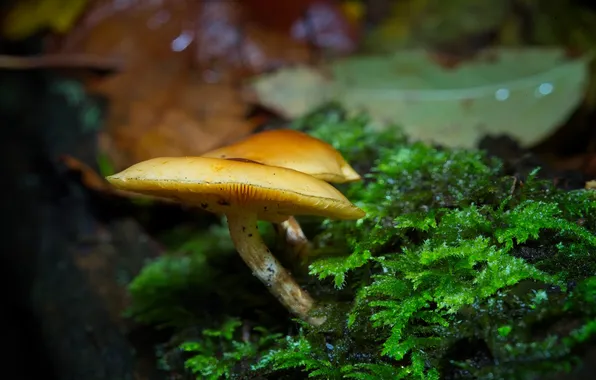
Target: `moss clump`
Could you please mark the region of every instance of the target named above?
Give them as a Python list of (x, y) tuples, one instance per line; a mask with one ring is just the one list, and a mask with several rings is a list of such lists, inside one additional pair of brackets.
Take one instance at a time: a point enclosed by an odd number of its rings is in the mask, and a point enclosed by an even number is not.
[(257, 327), (251, 330), (245, 330), (242, 339), (236, 340), (239, 328), (243, 326), (243, 322), (235, 318), (229, 318), (224, 321), (222, 325), (215, 329), (206, 329), (202, 331), (200, 338), (195, 341), (182, 343), (179, 348), (192, 355), (185, 362), (185, 367), (201, 379), (212, 380), (229, 377), (232, 370), (247, 370), (251, 360), (261, 354), (281, 338), (281, 334), (272, 334), (267, 329)]
[[(304, 222), (307, 230), (313, 234), (316, 252), (308, 270), (317, 281), (303, 279), (310, 291), (328, 304), (329, 323), (317, 328), (302, 326), (296, 331), (288, 317), (273, 319), (270, 314), (284, 315), (270, 304), (236, 300), (234, 312), (226, 305), (203, 304), (207, 310), (201, 319), (192, 311), (194, 318), (178, 328), (175, 339), (197, 342), (192, 347), (204, 347), (213, 335), (180, 333), (188, 328), (213, 329), (213, 320), (224, 326), (228, 314), (269, 328), (256, 339), (245, 342), (249, 347), (230, 343), (241, 341), (220, 329), (230, 344), (218, 345), (218, 350), (201, 350), (191, 367), (197, 373), (216, 366), (222, 378), (259, 376), (274, 379), (309, 376), (315, 378), (397, 379), (480, 378), (490, 373), (495, 378), (521, 378), (573, 367), (575, 354), (594, 337), (595, 322), (596, 261), (591, 258), (596, 246), (595, 192), (558, 190), (548, 181), (537, 179), (538, 169), (522, 181), (506, 175), (500, 162), (476, 151), (442, 149), (408, 141), (398, 130), (374, 131), (365, 117), (345, 119), (339, 109), (331, 107), (296, 122), (295, 126), (334, 144), (366, 177), (364, 182), (343, 187), (349, 198), (368, 212), (366, 218), (356, 222)], [(162, 303), (155, 293), (143, 293), (143, 289), (153, 287), (159, 275), (143, 281), (144, 272), (131, 288), (136, 307), (155, 309)], [(238, 368), (224, 358), (238, 358), (240, 354), (249, 365)], [(208, 256), (213, 248), (206, 239), (196, 257)], [(224, 278), (215, 287), (213, 280), (203, 282), (201, 290), (223, 288)], [(248, 273), (240, 270), (227, 276), (239, 281)], [(170, 294), (163, 318), (167, 321), (167, 310), (175, 311)], [(196, 268), (195, 277), (200, 278), (212, 270)], [(260, 299), (270, 299), (260, 288)], [(265, 350), (260, 339), (273, 347)], [(253, 313), (257, 303), (262, 314)], [(214, 265), (212, 269), (222, 271), (222, 266)], [(181, 264), (190, 273), (192, 266)], [(258, 285), (251, 294), (259, 294)]]
[(127, 311), (127, 315), (134, 318), (139, 322), (156, 325), (162, 327), (186, 328), (196, 321), (195, 307), (191, 302), (197, 301), (204, 303), (212, 296), (217, 295), (217, 289), (213, 289), (209, 285), (218, 278), (221, 271), (218, 264), (227, 258), (227, 254), (233, 250), (233, 244), (226, 236), (227, 231), (220, 226), (214, 226), (209, 230), (192, 236), (192, 232), (185, 228), (181, 228), (162, 238), (170, 249), (169, 254), (161, 257), (145, 266), (141, 274), (137, 276), (128, 287), (134, 301)]

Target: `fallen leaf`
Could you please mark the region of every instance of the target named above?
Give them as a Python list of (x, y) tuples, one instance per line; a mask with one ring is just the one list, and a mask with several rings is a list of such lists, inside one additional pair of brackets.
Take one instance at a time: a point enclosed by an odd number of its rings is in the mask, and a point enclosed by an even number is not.
[(247, 107), (234, 85), (219, 83), (211, 84), (203, 82), (199, 73), (186, 71), (180, 61), (172, 60), (170, 62), (139, 69), (135, 72), (114, 76), (98, 82), (92, 89), (109, 96), (111, 100), (110, 117), (106, 126), (106, 132), (100, 138), (102, 149), (112, 158), (116, 171), (136, 162), (159, 156), (198, 155), (225, 143), (243, 137), (257, 127), (257, 123), (246, 117)]
[(40, 30), (47, 28), (58, 33), (64, 33), (68, 31), (85, 8), (88, 0), (23, 0), (15, 2), (3, 19), (2, 35), (6, 38), (14, 40), (18, 40), (26, 38)]
[[(323, 2), (320, 0), (295, 0), (286, 2), (265, 0), (242, 0), (247, 8), (250, 19), (270, 29), (287, 34), (289, 34), (294, 23), (299, 19), (304, 17), (311, 5)], [(323, 1), (328, 4), (333, 2), (329, 2)]]
[(105, 131), (100, 138), (102, 149), (113, 162), (115, 170), (120, 170), (136, 162), (158, 156), (177, 155), (197, 155), (244, 137), (257, 127), (257, 119), (247, 119), (250, 108), (242, 96), (241, 87), (244, 80), (252, 75), (293, 63), (311, 62), (313, 58), (309, 45), (281, 33), (273, 33), (250, 20), (240, 2), (228, 1), (210, 1), (170, 0), (157, 3), (142, 1), (126, 3), (121, 9), (114, 2), (98, 1), (88, 10), (79, 23), (65, 39), (54, 41), (50, 50), (64, 54), (83, 53), (123, 59), (126, 63), (126, 70), (110, 77), (87, 82), (88, 91), (104, 94), (111, 101)]
[(351, 20), (350, 16), (340, 2), (335, 0), (302, 0), (282, 1), (260, 0), (244, 0), (250, 19), (265, 28), (280, 32), (284, 35), (290, 35), (297, 40), (307, 42), (320, 49), (327, 49), (333, 52), (342, 53), (351, 53), (356, 49), (359, 35), (359, 24)]
[(63, 155), (58, 158), (69, 170), (80, 173), (81, 177), (81, 181), (84, 186), (90, 189), (100, 192), (110, 192), (116, 191), (106, 180), (85, 163), (69, 155)]
[[(337, 60), (321, 66), (302, 69), (286, 68), (274, 74), (262, 76), (252, 81), (251, 88), (259, 103), (280, 112), (283, 116), (298, 117), (327, 101), (336, 101), (352, 112), (366, 111), (381, 129), (389, 123), (397, 124), (413, 139), (454, 147), (475, 147), (482, 136), (506, 134), (518, 140), (522, 146), (532, 146), (547, 137), (563, 124), (582, 101), (588, 82), (589, 55), (574, 59), (567, 57), (563, 48), (496, 48), (484, 51), (471, 61), (465, 61), (449, 68), (433, 59), (423, 49), (405, 50), (391, 56), (361, 56)], [(321, 70), (331, 73), (328, 80), (315, 78), (326, 78), (328, 74), (320, 74)]]
[(114, 188), (109, 182), (88, 165), (73, 156), (67, 155), (63, 155), (58, 158), (70, 171), (79, 173), (80, 177), (81, 183), (86, 188), (96, 192), (130, 199), (133, 200), (142, 200), (157, 201), (161, 203), (175, 203), (170, 200), (126, 191)]
[(331, 79), (320, 70), (306, 66), (297, 66), (263, 75), (253, 81), (245, 92), (245, 97), (289, 119), (293, 119), (304, 115), (333, 97)]

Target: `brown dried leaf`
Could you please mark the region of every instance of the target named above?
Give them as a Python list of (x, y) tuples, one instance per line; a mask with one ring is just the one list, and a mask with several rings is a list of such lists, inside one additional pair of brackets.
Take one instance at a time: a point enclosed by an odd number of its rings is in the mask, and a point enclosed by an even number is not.
[(75, 31), (59, 44), (57, 50), (62, 53), (84, 53), (125, 59), (127, 70), (111, 77), (87, 83), (90, 91), (100, 93), (110, 98), (110, 107), (105, 132), (101, 138), (102, 147), (113, 161), (115, 168), (119, 170), (136, 162), (158, 156), (175, 155), (197, 155), (243, 137), (256, 127), (255, 122), (246, 119), (248, 108), (241, 96), (240, 84), (245, 77), (288, 62), (304, 62), (310, 60), (310, 50), (304, 43), (292, 41), (289, 36), (267, 32), (248, 22), (240, 5), (234, 2), (169, 0), (156, 3), (134, 2), (122, 9), (116, 9), (111, 2), (101, 1), (85, 15)]
[(98, 173), (88, 165), (73, 156), (67, 155), (63, 155), (58, 158), (70, 171), (80, 173), (81, 184), (85, 187), (96, 192), (131, 199), (144, 199), (161, 202), (162, 203), (174, 203), (173, 201), (166, 199), (139, 194), (114, 188)]
[[(70, 34), (65, 39), (53, 41), (53, 50), (63, 54), (91, 54), (125, 60), (126, 70), (106, 79), (88, 81), (89, 90), (109, 97), (110, 105), (106, 128), (100, 139), (102, 148), (113, 161), (115, 169), (120, 170), (136, 162), (158, 156), (198, 155), (245, 136), (257, 126), (256, 121), (246, 119), (249, 109), (240, 91), (243, 79), (289, 64), (307, 63), (314, 60), (310, 45), (329, 47), (338, 51), (348, 51), (354, 47), (353, 31), (334, 0), (304, 0), (284, 5), (284, 15), (277, 21), (284, 21), (287, 31), (280, 32), (255, 14), (255, 10), (266, 9), (258, 2), (205, 0), (117, 1), (98, 0), (93, 3)], [(270, 11), (281, 11), (280, 5), (269, 3)], [(308, 40), (307, 23), (315, 40)]]
[(118, 170), (135, 162), (159, 156), (197, 155), (250, 133), (257, 125), (246, 118), (247, 108), (234, 85), (222, 83), (209, 84), (204, 82), (198, 73), (191, 73), (184, 69), (182, 62), (173, 60), (162, 64), (138, 69), (133, 73), (126, 73), (95, 84), (91, 89), (108, 95), (112, 102), (106, 133), (101, 139), (103, 149), (109, 154)]
[(90, 189), (100, 192), (112, 192), (113, 189), (106, 180), (102, 178), (99, 174), (85, 163), (70, 155), (63, 155), (58, 158), (69, 170), (80, 173), (81, 177), (81, 181), (84, 186)]

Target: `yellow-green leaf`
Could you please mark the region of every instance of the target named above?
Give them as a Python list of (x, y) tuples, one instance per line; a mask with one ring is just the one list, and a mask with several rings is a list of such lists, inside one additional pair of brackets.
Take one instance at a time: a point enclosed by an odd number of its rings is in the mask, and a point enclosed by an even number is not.
[(13, 7), (8, 13), (4, 20), (4, 25), (2, 33), (5, 38), (16, 40), (26, 38), (31, 35), (42, 29), (47, 28), (54, 32), (60, 33), (64, 33), (69, 30), (85, 8), (87, 0), (23, 0), (15, 3)]

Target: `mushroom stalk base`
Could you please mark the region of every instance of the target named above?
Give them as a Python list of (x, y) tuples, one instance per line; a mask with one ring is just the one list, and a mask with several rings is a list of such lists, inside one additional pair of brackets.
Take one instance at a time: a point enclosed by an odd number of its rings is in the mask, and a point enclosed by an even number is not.
[(289, 273), (272, 254), (263, 241), (257, 227), (257, 215), (228, 214), (227, 218), (230, 235), (239, 254), (252, 271), (254, 275), (260, 279), (274, 296), (290, 311), (302, 319), (314, 325), (321, 325), (326, 318), (313, 318), (308, 315), (314, 306), (314, 301), (307, 292), (300, 287)]

